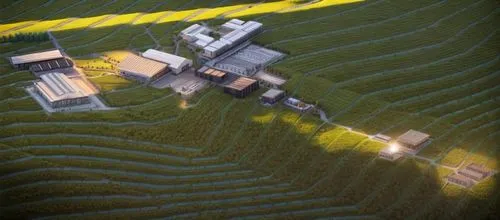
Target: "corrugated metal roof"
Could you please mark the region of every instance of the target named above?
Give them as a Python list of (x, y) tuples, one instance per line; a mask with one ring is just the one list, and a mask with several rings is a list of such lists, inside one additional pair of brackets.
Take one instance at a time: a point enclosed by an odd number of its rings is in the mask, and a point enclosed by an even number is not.
[(49, 74), (44, 74), (40, 76), (41, 80), (34, 83), (35, 87), (40, 91), (45, 98), (51, 102), (63, 100), (68, 99), (72, 99), (76, 98), (87, 97), (78, 86), (70, 79), (66, 75), (62, 73), (47, 73)]
[(184, 65), (189, 65), (192, 61), (183, 57), (178, 56), (160, 51), (152, 49), (149, 49), (141, 55), (145, 56), (144, 57), (161, 62), (168, 64), (171, 67), (176, 69), (180, 68)]
[(250, 86), (257, 81), (249, 78), (243, 77), (239, 77), (239, 78), (224, 87), (230, 88), (241, 91)]
[(145, 58), (132, 54), (128, 56), (123, 60), (123, 61), (118, 64), (118, 68), (125, 71), (130, 72), (147, 77), (148, 78), (149, 78), (157, 74), (169, 66), (167, 64), (152, 60)]
[(37, 62), (48, 60), (63, 58), (63, 56), (60, 51), (58, 49), (54, 50), (33, 53), (17, 56), (11, 57), (11, 61), (13, 65), (21, 64)]

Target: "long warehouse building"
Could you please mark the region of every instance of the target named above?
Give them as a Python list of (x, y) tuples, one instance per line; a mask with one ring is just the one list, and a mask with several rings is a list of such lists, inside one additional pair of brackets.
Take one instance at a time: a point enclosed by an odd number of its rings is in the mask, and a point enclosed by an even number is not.
[(34, 72), (39, 72), (52, 70), (65, 68), (72, 67), (73, 63), (70, 60), (65, 58), (58, 48), (53, 50), (50, 50), (37, 52), (16, 56), (10, 57), (9, 60), (13, 67), (20, 70), (30, 70)]
[(35, 81), (34, 86), (36, 93), (40, 95), (52, 108), (56, 108), (73, 106), (78, 105), (89, 104), (90, 102), (89, 97), (70, 79), (62, 73), (48, 73), (40, 76), (41, 80)]
[(168, 64), (170, 71), (171, 69), (174, 74), (179, 74), (187, 70), (193, 65), (193, 61), (189, 59), (175, 55), (167, 53), (153, 49), (149, 49), (143, 53), (142, 56), (146, 58), (167, 64)]
[(123, 61), (119, 63), (118, 67), (120, 71), (120, 75), (126, 78), (132, 79), (144, 83), (148, 83), (153, 81), (168, 73), (169, 69), (167, 64), (152, 60), (132, 54), (127, 56)]

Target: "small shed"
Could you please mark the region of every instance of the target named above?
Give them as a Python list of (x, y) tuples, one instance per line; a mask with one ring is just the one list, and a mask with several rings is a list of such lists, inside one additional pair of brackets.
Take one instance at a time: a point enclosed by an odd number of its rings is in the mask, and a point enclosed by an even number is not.
[(403, 153), (398, 150), (400, 149), (390, 146), (387, 147), (382, 149), (379, 153), (379, 158), (391, 161), (395, 161), (403, 157)]
[(268, 91), (261, 95), (260, 99), (262, 103), (272, 105), (278, 102), (283, 98), (285, 97), (285, 93), (283, 90), (273, 89), (269, 89)]

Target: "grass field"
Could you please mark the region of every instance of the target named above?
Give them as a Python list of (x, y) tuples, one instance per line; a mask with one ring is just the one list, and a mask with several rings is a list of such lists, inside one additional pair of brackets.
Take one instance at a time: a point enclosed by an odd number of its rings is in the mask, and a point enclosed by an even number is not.
[[(35, 78), (29, 73), (12, 69), (6, 58), (13, 55), (52, 47), (51, 43), (4, 43), (0, 48), (0, 219), (34, 218), (74, 218), (99, 219), (122, 218), (184, 218), (219, 219), (245, 217), (257, 219), (278, 218), (427, 219), (492, 219), (498, 216), (498, 173), (468, 190), (446, 184), (443, 178), (452, 172), (450, 168), (475, 161), (498, 171), (500, 132), (499, 69), (500, 65), (499, 2), (492, 0), (392, 0), (255, 1), (249, 0), (134, 0), (112, 1), (13, 0), (0, 2), (0, 35), (50, 30), (87, 76), (101, 91), (102, 100), (117, 110), (93, 112), (45, 114), (23, 89)], [(260, 44), (289, 52), (289, 57), (271, 67), (289, 79), (285, 87), (288, 93), (321, 107), (332, 122), (346, 126), (350, 129), (322, 121), (313, 113), (297, 114), (280, 105), (270, 108), (257, 103), (263, 88), (246, 99), (235, 99), (216, 88), (208, 88), (186, 103), (170, 90), (152, 89), (118, 77), (109, 61), (124, 59), (125, 50), (143, 51), (149, 48), (174, 49), (173, 35), (192, 23), (203, 22), (218, 24), (230, 18), (254, 19), (264, 23), (265, 31), (254, 39)], [(377, 159), (378, 151), (386, 146), (365, 136), (380, 133), (396, 137), (409, 129), (421, 130), (432, 135), (432, 143), (418, 154), (435, 162), (408, 158), (393, 163)], [(180, 47), (180, 54), (193, 56), (185, 47)]]

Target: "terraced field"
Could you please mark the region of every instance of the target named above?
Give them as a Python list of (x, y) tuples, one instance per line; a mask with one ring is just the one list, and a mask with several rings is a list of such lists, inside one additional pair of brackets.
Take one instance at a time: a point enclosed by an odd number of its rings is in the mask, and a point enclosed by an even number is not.
[[(272, 0), (268, 1), (236, 0), (8, 0), (0, 2), (0, 35), (50, 30), (62, 46), (79, 64), (95, 70), (86, 73), (103, 90), (102, 99), (118, 109), (110, 111), (46, 115), (22, 88), (35, 78), (30, 73), (13, 70), (4, 58), (16, 54), (53, 47), (50, 43), (0, 43), (0, 219), (35, 218), (45, 219), (180, 218), (313, 218), (366, 219), (481, 219), (498, 217), (498, 174), (470, 189), (463, 189), (443, 183), (443, 178), (463, 163), (478, 162), (498, 171), (500, 134), (499, 63), (500, 36), (498, 32), (500, 17), (499, 2), (494, 0), (333, 0), (311, 1)], [(254, 40), (261, 44), (289, 52), (289, 57), (271, 67), (289, 78), (286, 88), (288, 92), (309, 102), (318, 104), (326, 113), (326, 119), (310, 114), (299, 115), (280, 106), (269, 108), (259, 105), (257, 101), (260, 91), (243, 100), (230, 98), (217, 88), (208, 88), (186, 104), (170, 90), (154, 90), (108, 75), (111, 70), (101, 61), (90, 61), (99, 53), (112, 54), (119, 50), (142, 50), (155, 47), (173, 52), (173, 35), (192, 23), (204, 21), (214, 25), (233, 17), (263, 22), (266, 30)], [(409, 129), (421, 130), (432, 135), (432, 143), (414, 159), (409, 158), (393, 163), (376, 159), (378, 151), (385, 146), (365, 136), (380, 133), (396, 137)]]

